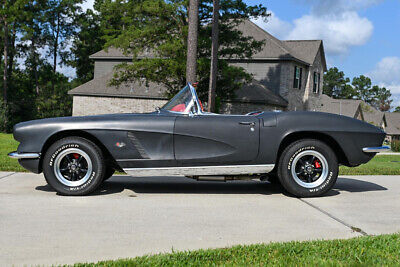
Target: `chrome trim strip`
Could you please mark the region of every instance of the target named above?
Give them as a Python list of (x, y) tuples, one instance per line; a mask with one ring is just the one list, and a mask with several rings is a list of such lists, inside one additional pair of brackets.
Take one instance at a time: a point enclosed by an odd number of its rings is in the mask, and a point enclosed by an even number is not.
[(368, 153), (374, 153), (385, 152), (390, 151), (390, 147), (388, 146), (383, 146), (379, 147), (367, 147), (363, 148), (363, 152)]
[(36, 159), (40, 158), (40, 153), (19, 153), (15, 151), (10, 153), (7, 155), (11, 158), (18, 159)]
[(171, 167), (149, 168), (125, 168), (124, 171), (132, 176), (186, 176), (209, 175), (233, 175), (250, 174), (267, 173), (273, 170), (275, 165), (273, 164), (267, 164), (263, 165), (239, 165), (217, 166), (204, 166), (182, 167)]

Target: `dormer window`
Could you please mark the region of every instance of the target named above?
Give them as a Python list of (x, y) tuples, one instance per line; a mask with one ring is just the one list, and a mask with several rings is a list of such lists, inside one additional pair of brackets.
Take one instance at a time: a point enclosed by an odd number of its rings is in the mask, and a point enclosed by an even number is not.
[(316, 94), (318, 94), (320, 90), (320, 73), (318, 72), (314, 72), (314, 77), (313, 88), (313, 92)]
[(293, 89), (294, 88), (301, 89), (301, 82), (302, 72), (302, 68), (301, 68), (297, 66), (295, 66), (294, 75)]

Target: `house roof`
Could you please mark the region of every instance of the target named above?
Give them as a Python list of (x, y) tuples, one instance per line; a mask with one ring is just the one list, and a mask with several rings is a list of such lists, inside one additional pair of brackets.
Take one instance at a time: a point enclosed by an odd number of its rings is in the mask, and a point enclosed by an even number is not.
[(338, 99), (334, 99), (326, 95), (321, 95), (321, 98), (319, 102), (319, 105), (317, 106), (315, 111), (325, 112), (330, 113), (347, 116), (350, 117), (355, 118), (357, 114), (357, 112), (360, 108), (361, 100), (356, 100)]
[(96, 78), (69, 91), (68, 94), (73, 95), (96, 96), (119, 97), (133, 98), (156, 99), (168, 99), (165, 95), (165, 90), (162, 85), (158, 85), (154, 83), (149, 83), (148, 87), (143, 83), (135, 82), (125, 83), (118, 86), (112, 86), (108, 85), (110, 81), (113, 77), (113, 73), (109, 73), (109, 74)]
[[(106, 59), (127, 60), (131, 60), (132, 56), (128, 54), (124, 54), (122, 50), (118, 48), (112, 47), (111, 47), (107, 49), (104, 49), (93, 54), (88, 58), (93, 59), (99, 59), (97, 60)], [(138, 55), (138, 58), (151, 58), (155, 56), (149, 51), (145, 51)]]
[(387, 123), (387, 127), (385, 129), (386, 133), (390, 135), (400, 135), (400, 113), (396, 112), (390, 113), (392, 112), (386, 112), (384, 115)]
[(284, 40), (286, 41), (282, 41), (289, 49), (295, 53), (295, 55), (309, 64), (312, 65), (314, 62), (319, 50), (321, 49), (321, 50), (322, 56), (321, 54), (323, 69), (325, 72), (327, 69), (325, 57), (325, 54), (323, 46), (323, 41), (321, 40)]
[[(323, 62), (324, 71), (326, 71), (326, 64), (322, 40), (304, 40), (282, 41), (276, 38), (249, 20), (245, 20), (237, 26), (238, 30), (242, 31), (245, 36), (250, 36), (259, 41), (266, 41), (261, 51), (253, 55), (251, 59), (258, 60), (293, 60), (308, 65), (312, 65), (314, 62), (319, 50), (321, 49)], [(127, 60), (131, 59), (132, 57), (126, 54), (125, 55), (121, 49), (111, 47), (106, 50), (102, 50), (90, 56), (91, 59), (96, 59), (100, 60), (104, 59)], [(139, 58), (152, 57), (154, 56), (149, 50), (138, 56)]]
[(361, 107), (363, 111), (364, 119), (364, 121), (374, 125), (378, 127), (381, 127), (384, 119), (384, 112), (377, 110), (371, 106), (366, 103), (362, 101), (361, 103)]
[(252, 82), (244, 86), (240, 89), (235, 92), (235, 96), (230, 102), (252, 103), (257, 104), (263, 104), (283, 107), (287, 107), (288, 102), (280, 96), (276, 94), (272, 91), (256, 80), (252, 80)]

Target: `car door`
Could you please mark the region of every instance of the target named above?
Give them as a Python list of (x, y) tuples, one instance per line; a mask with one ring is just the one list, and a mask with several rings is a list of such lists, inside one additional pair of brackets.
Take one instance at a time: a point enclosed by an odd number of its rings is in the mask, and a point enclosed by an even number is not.
[(174, 151), (176, 160), (183, 166), (192, 166), (208, 164), (213, 165), (221, 165), (243, 163), (249, 163), (257, 158), (259, 147), (259, 118), (252, 116), (220, 115), (210, 115), (183, 116), (178, 116), (175, 122), (174, 135)]

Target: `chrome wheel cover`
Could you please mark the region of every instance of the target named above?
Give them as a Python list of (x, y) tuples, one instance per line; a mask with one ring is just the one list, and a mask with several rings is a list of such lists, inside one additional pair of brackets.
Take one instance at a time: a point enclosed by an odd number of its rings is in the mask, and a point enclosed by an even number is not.
[[(54, 173), (57, 179), (64, 185), (71, 187), (75, 187), (80, 186), (86, 183), (89, 179), (92, 173), (93, 169), (92, 161), (87, 153), (80, 149), (74, 148), (69, 148), (59, 153), (56, 158), (54, 162)], [(79, 158), (74, 158), (70, 155), (79, 155)]]
[[(329, 167), (326, 158), (320, 153), (314, 150), (307, 150), (300, 153), (293, 159), (291, 167), (291, 172), (292, 176), (296, 183), (305, 188), (314, 188), (319, 186), (325, 182), (328, 177)], [(321, 168), (317, 168), (315, 161), (317, 161)]]

